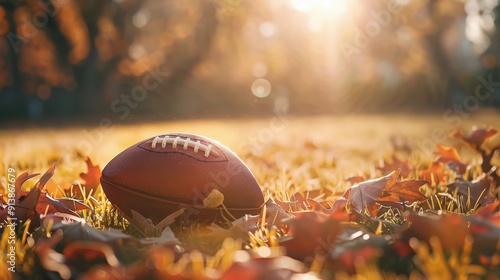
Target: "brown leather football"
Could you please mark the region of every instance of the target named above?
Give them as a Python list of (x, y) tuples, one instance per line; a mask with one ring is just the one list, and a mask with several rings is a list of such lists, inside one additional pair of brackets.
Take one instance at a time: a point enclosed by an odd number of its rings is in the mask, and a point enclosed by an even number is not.
[(138, 143), (128, 148), (112, 159), (102, 171), (101, 183), (104, 191), (109, 200), (127, 217), (132, 217), (131, 210), (136, 211), (145, 217), (157, 222), (181, 208), (186, 208), (182, 217), (187, 221), (207, 222), (218, 221), (230, 216), (221, 206), (214, 208), (204, 207), (203, 200), (215, 189), (219, 190), (224, 196), (223, 204), (232, 215), (237, 218), (247, 214), (258, 214), (264, 202), (262, 190), (251, 172), (238, 156), (223, 145), (211, 139), (197, 135), (181, 133), (173, 133), (156, 136)]

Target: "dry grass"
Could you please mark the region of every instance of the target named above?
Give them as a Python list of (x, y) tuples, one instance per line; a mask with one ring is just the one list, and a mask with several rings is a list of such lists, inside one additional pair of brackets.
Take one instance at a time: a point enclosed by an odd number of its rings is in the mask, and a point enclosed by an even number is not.
[[(6, 177), (7, 167), (14, 167), (18, 174), (24, 171), (43, 172), (55, 161), (60, 162), (53, 180), (54, 184), (66, 187), (74, 181), (85, 167), (82, 159), (87, 156), (102, 167), (119, 152), (138, 141), (158, 134), (178, 131), (201, 134), (217, 140), (234, 150), (253, 171), (267, 196), (285, 201), (296, 191), (321, 189), (334, 193), (342, 192), (348, 186), (344, 178), (354, 175), (363, 174), (372, 178), (382, 175), (375, 167), (381, 160), (390, 158), (396, 141), (401, 149), (407, 147), (412, 150), (411, 156), (417, 153), (414, 164), (426, 165), (433, 159), (433, 155), (420, 147), (430, 144), (429, 149), (440, 143), (449, 144), (449, 138), (442, 142), (434, 135), (438, 129), (447, 134), (457, 129), (468, 131), (473, 125), (498, 126), (499, 111), (481, 111), (464, 120), (460, 127), (449, 124), (439, 115), (381, 115), (296, 117), (288, 116), (241, 120), (207, 120), (164, 122), (128, 125), (115, 124), (112, 129), (100, 131), (94, 126), (60, 128), (34, 128), (0, 130), (0, 177)], [(132, 231), (100, 193), (94, 195), (101, 204), (83, 213), (90, 225), (100, 229), (110, 226), (121, 227), (130, 232)], [(392, 278), (367, 265), (360, 264), (358, 277)], [(270, 245), (267, 239), (277, 234), (263, 229), (255, 233), (263, 236), (251, 236), (253, 247), (257, 245)], [(217, 259), (218, 251), (205, 269), (221, 268), (214, 263), (222, 262), (221, 266), (228, 267), (227, 258)], [(463, 148), (464, 162), (478, 162), (475, 155)], [(429, 254), (422, 244), (417, 251), (425, 259)], [(427, 260), (421, 263), (423, 272), (433, 267)], [(232, 254), (238, 249), (234, 246), (226, 250)], [(339, 273), (338, 279), (350, 278)], [(197, 257), (189, 255), (185, 258)], [(179, 234), (189, 234), (184, 231)]]

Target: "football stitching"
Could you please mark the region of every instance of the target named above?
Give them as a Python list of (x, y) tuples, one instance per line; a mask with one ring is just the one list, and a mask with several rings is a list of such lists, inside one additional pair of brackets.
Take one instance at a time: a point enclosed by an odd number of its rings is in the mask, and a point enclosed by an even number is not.
[(204, 153), (204, 155), (207, 159), (211, 154), (217, 156), (217, 154), (212, 148), (211, 144), (206, 145), (201, 143), (199, 140), (193, 141), (188, 137), (184, 139), (179, 136), (174, 137), (176, 138), (170, 138), (167, 134), (163, 137), (157, 136), (153, 139), (151, 146), (154, 150), (160, 140), (161, 142), (161, 147), (166, 149), (167, 144), (172, 144), (172, 148), (176, 148), (178, 144), (183, 145), (183, 150), (187, 150), (191, 146), (196, 154), (201, 149)]

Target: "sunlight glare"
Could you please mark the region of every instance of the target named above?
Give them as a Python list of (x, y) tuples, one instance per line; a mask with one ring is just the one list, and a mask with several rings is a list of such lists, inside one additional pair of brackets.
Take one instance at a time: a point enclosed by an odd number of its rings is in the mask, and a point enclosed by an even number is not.
[(268, 80), (261, 78), (259, 78), (254, 81), (251, 87), (252, 92), (256, 97), (263, 98), (267, 97), (271, 92), (271, 84)]
[(346, 0), (312, 0), (314, 1), (308, 0), (291, 0), (290, 3), (291, 7), (296, 10), (305, 13), (318, 14), (331, 15), (329, 16), (335, 15), (339, 15), (344, 14), (347, 10), (347, 4)]

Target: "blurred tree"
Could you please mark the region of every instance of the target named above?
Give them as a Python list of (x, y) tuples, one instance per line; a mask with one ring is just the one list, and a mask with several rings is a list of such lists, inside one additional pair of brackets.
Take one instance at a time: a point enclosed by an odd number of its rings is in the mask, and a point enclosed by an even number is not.
[(171, 73), (161, 77), (162, 91), (168, 89), (175, 93), (175, 88), (187, 76), (208, 50), (216, 27), (215, 9), (213, 3), (206, 1), (164, 1), (157, 0), (139, 1), (116, 1), (29, 0), (25, 1), (2, 1), (0, 8), (0, 31), (2, 35), (0, 46), (2, 56), (0, 90), (1, 111), (4, 118), (20, 112), (36, 117), (42, 114), (73, 113), (95, 114), (109, 111), (111, 102), (121, 99), (121, 94), (129, 94), (133, 84), (141, 84), (141, 78), (149, 72)]
[[(120, 120), (129, 119), (142, 112), (168, 117), (206, 116), (261, 113), (291, 108), (295, 113), (315, 113), (421, 109), (450, 107), (472, 94), (479, 81), (475, 78), (480, 74), (494, 74), (493, 79), (499, 81), (499, 0), (436, 1), (432, 0), (311, 0), (204, 0), (200, 1), (158, 0), (135, 1), (131, 0), (80, 1), (74, 0), (3, 0), (0, 9), (0, 114), (5, 118), (21, 114), (33, 116), (56, 114), (106, 114)], [(499, 95), (497, 91), (484, 104), (491, 104)]]

